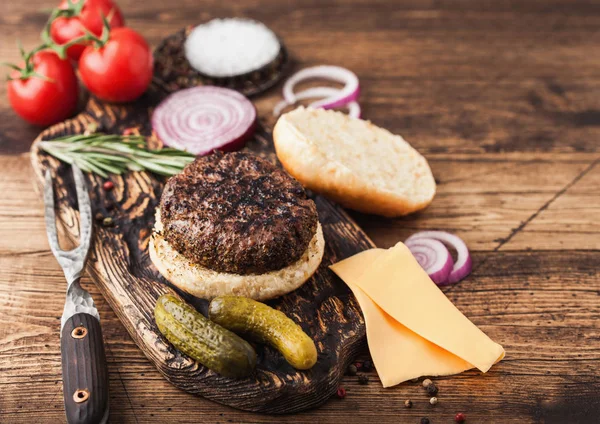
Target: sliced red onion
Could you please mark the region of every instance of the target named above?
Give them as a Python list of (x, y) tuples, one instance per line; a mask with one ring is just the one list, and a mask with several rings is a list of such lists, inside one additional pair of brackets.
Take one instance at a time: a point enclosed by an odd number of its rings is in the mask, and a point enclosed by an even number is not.
[(447, 248), (439, 241), (432, 239), (420, 238), (416, 238), (411, 240), (407, 240), (405, 244), (409, 249), (417, 261), (427, 273), (433, 282), (437, 285), (442, 285), (447, 284), (448, 278), (453, 266), (453, 260)]
[(353, 101), (349, 103), (345, 106), (348, 108), (348, 116), (352, 117), (353, 118), (360, 119), (362, 111), (358, 102)]
[(472, 260), (468, 249), (465, 243), (457, 235), (442, 231), (424, 231), (412, 235), (407, 239), (405, 243), (409, 243), (416, 240), (425, 239), (430, 239), (437, 240), (455, 249), (457, 253), (457, 261), (454, 263), (453, 268), (448, 277), (447, 284), (457, 283), (471, 273), (472, 269)]
[(357, 77), (351, 70), (336, 66), (321, 65), (303, 69), (295, 74), (286, 81), (283, 88), (283, 96), (289, 104), (294, 104), (298, 99), (293, 90), (295, 85), (305, 80), (319, 78), (340, 82), (346, 85), (335, 94), (330, 97), (314, 102), (310, 106), (315, 108), (322, 107), (326, 109), (330, 109), (344, 106), (350, 102), (355, 101), (359, 95), (359, 82)]
[[(332, 87), (312, 87), (295, 94), (296, 101), (314, 98), (319, 98), (333, 96), (340, 92), (342, 90)], [(351, 101), (345, 105), (349, 111), (348, 115), (354, 118), (360, 118), (361, 112), (359, 104), (355, 101)], [(284, 99), (275, 106), (273, 110), (273, 116), (279, 116), (284, 109), (294, 103), (289, 103)], [(314, 107), (313, 105), (308, 107)]]
[(204, 155), (216, 150), (228, 151), (240, 149), (244, 144), (254, 133), (256, 122), (256, 110), (253, 104), (245, 97), (236, 91), (225, 88), (209, 86), (201, 86), (180, 90), (170, 95), (157, 106), (152, 115), (152, 127), (156, 134), (165, 145), (192, 153), (196, 155)]

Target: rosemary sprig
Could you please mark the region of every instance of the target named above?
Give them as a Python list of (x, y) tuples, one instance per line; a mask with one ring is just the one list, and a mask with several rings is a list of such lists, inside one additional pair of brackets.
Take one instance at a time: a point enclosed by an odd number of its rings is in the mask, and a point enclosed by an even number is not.
[(75, 164), (84, 171), (94, 173), (106, 178), (109, 173), (118, 174), (128, 171), (150, 171), (160, 175), (170, 176), (179, 173), (184, 167), (195, 159), (194, 155), (177, 149), (167, 148), (156, 150), (149, 149), (144, 136), (130, 135), (126, 136), (96, 133), (88, 135), (74, 135), (41, 141), (39, 145), (42, 150), (62, 161), (71, 164)]

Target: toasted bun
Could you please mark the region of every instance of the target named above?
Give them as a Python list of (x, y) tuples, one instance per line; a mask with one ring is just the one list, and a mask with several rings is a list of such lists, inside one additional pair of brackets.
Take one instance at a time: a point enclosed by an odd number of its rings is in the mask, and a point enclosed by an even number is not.
[(265, 300), (281, 296), (294, 290), (306, 282), (318, 268), (324, 253), (324, 239), (320, 223), (316, 232), (303, 256), (296, 262), (282, 269), (261, 274), (244, 275), (231, 273), (217, 272), (194, 263), (177, 252), (161, 235), (162, 225), (160, 218), (160, 213), (157, 209), (154, 231), (149, 244), (149, 254), (152, 261), (160, 273), (174, 285), (186, 292), (200, 298), (211, 299), (220, 295), (235, 295), (248, 297), (257, 300)]
[(400, 136), (378, 127), (367, 121), (351, 118), (340, 112), (321, 109), (307, 109), (301, 107), (281, 116), (275, 126), (273, 134), (277, 156), (287, 171), (309, 189), (323, 194), (344, 206), (358, 211), (392, 217), (405, 215), (423, 208), (430, 204), (435, 194), (435, 182), (427, 161)]

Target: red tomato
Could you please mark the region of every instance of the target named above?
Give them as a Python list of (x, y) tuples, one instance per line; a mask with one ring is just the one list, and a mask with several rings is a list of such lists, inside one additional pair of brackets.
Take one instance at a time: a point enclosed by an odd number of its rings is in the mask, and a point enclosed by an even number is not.
[(59, 122), (71, 116), (75, 111), (78, 100), (78, 84), (76, 75), (70, 62), (66, 59), (60, 59), (56, 53), (51, 51), (41, 51), (32, 56), (33, 71), (38, 74), (49, 78), (46, 79), (33, 75), (25, 79), (18, 79), (22, 75), (18, 70), (11, 73), (12, 80), (8, 81), (7, 91), (10, 104), (17, 114), (30, 123), (44, 126)]
[(149, 46), (141, 35), (129, 28), (123, 27), (111, 30), (109, 39), (105, 45), (99, 48), (92, 46), (86, 47), (79, 60), (79, 73), (88, 90), (101, 99), (113, 102), (127, 102), (137, 99), (145, 92), (151, 81), (153, 73), (153, 58)]
[[(50, 35), (54, 42), (61, 45), (85, 34), (84, 27), (97, 36), (101, 36), (103, 29), (103, 24), (102, 15), (108, 18), (110, 16), (109, 24), (111, 28), (115, 28), (124, 26), (124, 20), (121, 12), (117, 5), (110, 0), (81, 0), (85, 2), (79, 16), (67, 17), (59, 17), (52, 22), (50, 29)], [(78, 60), (86, 46), (85, 44), (77, 44), (67, 48), (67, 55), (74, 60)], [(63, 0), (59, 6), (60, 9), (69, 9), (68, 1)], [(80, 0), (73, 0), (72, 3), (77, 4)]]

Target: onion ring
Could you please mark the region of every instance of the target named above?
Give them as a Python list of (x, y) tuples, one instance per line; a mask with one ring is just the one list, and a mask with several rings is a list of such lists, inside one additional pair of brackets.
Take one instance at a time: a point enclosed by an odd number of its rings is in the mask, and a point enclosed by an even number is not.
[(457, 253), (457, 259), (453, 266), (453, 268), (448, 277), (447, 285), (459, 282), (472, 272), (472, 260), (468, 249), (464, 241), (454, 234), (442, 231), (424, 231), (412, 235), (406, 240), (405, 244), (418, 239), (432, 239), (437, 240), (455, 249)]
[(253, 104), (239, 92), (225, 88), (210, 86), (199, 86), (178, 91), (172, 94), (162, 101), (153, 112), (152, 119), (152, 127), (156, 134), (165, 145), (192, 153), (196, 155), (204, 155), (216, 150), (228, 151), (240, 149), (248, 139), (253, 135), (256, 124), (256, 110)]
[(408, 240), (405, 243), (417, 261), (427, 273), (433, 282), (437, 285), (443, 285), (448, 283), (448, 278), (453, 268), (453, 260), (447, 248), (440, 241), (433, 239), (416, 237)]
[(357, 76), (351, 70), (336, 66), (322, 65), (303, 69), (298, 72), (288, 79), (284, 85), (283, 90), (283, 97), (288, 103), (293, 104), (298, 100), (297, 96), (293, 90), (295, 85), (307, 79), (322, 78), (343, 83), (346, 85), (334, 95), (325, 99), (319, 101), (313, 102), (310, 106), (315, 108), (322, 107), (326, 109), (331, 109), (344, 106), (350, 102), (354, 101), (358, 98), (360, 90)]
[[(342, 90), (332, 87), (312, 87), (295, 94), (296, 101), (314, 98), (334, 96)], [(359, 104), (355, 101), (351, 101), (344, 106), (348, 108), (348, 116), (355, 118), (360, 118), (361, 114), (361, 110)], [(276, 104), (273, 110), (273, 116), (279, 116), (284, 109), (292, 104), (297, 102), (289, 103), (285, 99)], [(308, 107), (314, 107), (313, 104)]]

